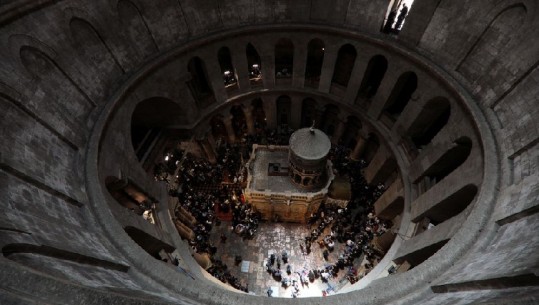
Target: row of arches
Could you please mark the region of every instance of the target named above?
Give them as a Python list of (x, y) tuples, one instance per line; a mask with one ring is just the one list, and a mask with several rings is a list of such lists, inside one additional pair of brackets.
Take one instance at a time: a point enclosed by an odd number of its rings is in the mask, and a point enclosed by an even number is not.
[[(307, 45), (306, 64), (304, 74), (305, 86), (318, 89), (325, 57), (325, 43), (320, 39), (314, 38)], [(339, 48), (336, 59), (331, 80), (331, 85), (341, 88), (346, 88), (350, 81), (357, 58), (358, 53), (355, 46), (348, 43)], [(383, 79), (388, 67), (388, 62), (384, 55), (377, 54), (370, 59), (359, 89), (358, 98), (372, 98), (376, 93)], [(291, 79), (293, 74), (295, 47), (293, 41), (287, 38), (281, 38), (276, 43), (274, 49), (274, 68), (276, 81)], [(199, 100), (213, 94), (212, 84), (204, 61), (200, 57), (196, 56), (189, 59), (188, 70), (192, 78), (188, 83), (195, 98)], [(217, 57), (225, 88), (238, 89), (238, 74), (229, 48), (225, 46), (220, 48), (217, 53)], [(245, 48), (245, 54), (247, 61), (247, 70), (251, 86), (257, 86), (262, 85), (263, 80), (261, 56), (252, 44), (248, 43)]]

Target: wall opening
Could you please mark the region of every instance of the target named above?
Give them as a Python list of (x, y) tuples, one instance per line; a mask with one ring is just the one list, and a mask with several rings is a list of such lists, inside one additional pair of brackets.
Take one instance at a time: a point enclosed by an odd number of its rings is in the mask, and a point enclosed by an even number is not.
[(324, 57), (325, 46), (323, 41), (319, 39), (313, 39), (308, 43), (307, 61), (305, 73), (305, 86), (313, 88), (318, 88)]
[(420, 149), (431, 142), (431, 141), (447, 123), (451, 113), (451, 109), (449, 101), (443, 97), (439, 97), (432, 99), (425, 104), (420, 113), (412, 124), (408, 132), (411, 139), (417, 149)]
[(246, 47), (246, 54), (248, 66), (249, 78), (251, 86), (262, 86), (262, 74), (261, 59), (257, 51), (251, 43), (248, 43)]
[(363, 78), (359, 91), (359, 97), (369, 99), (373, 97), (376, 93), (384, 77), (387, 70), (388, 64), (387, 59), (382, 55), (376, 55), (370, 59)]
[(294, 46), (291, 40), (282, 38), (277, 43), (275, 46), (275, 68), (276, 78), (292, 78), (294, 50)]
[(237, 79), (236, 72), (233, 65), (231, 56), (230, 51), (228, 47), (221, 47), (218, 52), (218, 60), (220, 67), (223, 79), (224, 84), (226, 88), (230, 88), (234, 86), (237, 87)]
[(332, 83), (345, 87), (347, 87), (353, 70), (357, 55), (355, 47), (350, 44), (345, 44), (339, 49), (338, 54), (336, 61), (333, 75), (332, 79)]
[(213, 96), (213, 92), (210, 85), (207, 70), (204, 62), (198, 57), (194, 57), (190, 59), (188, 66), (188, 71), (191, 75), (191, 79), (187, 83), (194, 98), (203, 107), (207, 106), (210, 102), (203, 102)]
[(417, 89), (417, 75), (413, 72), (404, 72), (399, 78), (395, 84), (389, 97), (384, 108), (384, 111), (393, 122), (398, 118), (407, 105), (416, 89)]

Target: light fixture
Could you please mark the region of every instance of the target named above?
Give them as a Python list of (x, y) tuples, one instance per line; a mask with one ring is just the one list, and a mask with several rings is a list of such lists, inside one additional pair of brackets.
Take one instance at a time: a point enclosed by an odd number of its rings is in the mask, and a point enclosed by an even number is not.
[(252, 67), (256, 69), (257, 68), (260, 66), (257, 64), (253, 64)]
[(226, 76), (230, 75), (231, 72), (228, 70), (226, 71), (224, 71), (224, 75)]
[(169, 157), (167, 154), (164, 159), (166, 161), (170, 160), (169, 159)]

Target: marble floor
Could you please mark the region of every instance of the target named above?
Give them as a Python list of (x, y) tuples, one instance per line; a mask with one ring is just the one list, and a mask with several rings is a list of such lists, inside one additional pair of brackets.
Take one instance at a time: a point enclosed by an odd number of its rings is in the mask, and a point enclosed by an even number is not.
[[(281, 263), (282, 276), (299, 281), (299, 273), (313, 269), (320, 269), (330, 263), (336, 262), (339, 255), (344, 250), (344, 244), (336, 243), (334, 251), (330, 253), (328, 261), (324, 260), (322, 253), (324, 249), (321, 249), (317, 243), (313, 243), (310, 254), (303, 254), (300, 245), (310, 233), (309, 225), (285, 223), (261, 223), (254, 238), (250, 240), (244, 240), (231, 230), (230, 223), (222, 222), (220, 226), (213, 227), (211, 238), (211, 243), (217, 246), (216, 258), (222, 260), (228, 267), (232, 275), (240, 279), (243, 285), (248, 285), (249, 293), (263, 296), (267, 296), (267, 290), (271, 287), (273, 291), (272, 297), (292, 298), (293, 287), (285, 288), (266, 271), (266, 263), (272, 253), (279, 257), (283, 251), (287, 251), (292, 271), (291, 275), (286, 274), (286, 264)], [(326, 284), (320, 278), (307, 285), (299, 285), (299, 297), (318, 297), (323, 296), (323, 291), (330, 295), (348, 282), (345, 268), (335, 277), (331, 277)], [(234, 261), (236, 255), (240, 255), (243, 259), (242, 263), (236, 265)], [(223, 244), (220, 237), (223, 232), (228, 239)], [(353, 265), (360, 266), (359, 259)], [(321, 237), (325, 236), (328, 232), (324, 232)]]

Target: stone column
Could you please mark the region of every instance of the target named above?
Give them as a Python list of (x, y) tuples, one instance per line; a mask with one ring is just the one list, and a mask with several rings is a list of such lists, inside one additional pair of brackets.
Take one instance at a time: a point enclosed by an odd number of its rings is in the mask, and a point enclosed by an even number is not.
[(247, 128), (247, 132), (249, 135), (253, 135), (256, 133), (255, 128), (254, 120), (252, 112), (253, 111), (253, 107), (251, 106), (244, 106), (242, 108), (246, 121)]
[(384, 77), (378, 89), (376, 95), (372, 99), (371, 105), (368, 110), (368, 115), (375, 119), (379, 119), (397, 82), (399, 78), (403, 73), (407, 71), (408, 67), (395, 67), (395, 65), (389, 65)]
[(225, 115), (224, 119), (223, 117), (223, 122), (227, 131), (228, 137), (230, 143), (234, 143), (236, 140), (235, 132), (232, 123), (232, 115), (228, 115), (228, 116)]
[(303, 88), (305, 80), (305, 73), (307, 58), (307, 48), (299, 47), (300, 46), (307, 46), (308, 42), (303, 39), (295, 39), (294, 42), (297, 45), (294, 49), (293, 75), (293, 86), (296, 87)]
[(267, 128), (272, 129), (276, 128), (277, 123), (276, 116), (276, 105), (275, 101), (271, 98), (264, 96), (260, 96), (263, 101), (264, 112), (265, 112)]
[(239, 88), (241, 92), (247, 91), (250, 87), (250, 86), (247, 57), (246, 58), (245, 47), (246, 43), (242, 43), (238, 44), (234, 44), (231, 48), (231, 54), (233, 65), (238, 83)]
[(324, 59), (320, 78), (319, 89), (320, 92), (329, 93), (331, 85), (331, 81), (333, 76), (336, 60), (338, 55), (338, 51), (337, 44), (327, 44), (325, 48)]
[(359, 134), (356, 139), (356, 144), (353, 150), (350, 155), (350, 157), (351, 159), (356, 161), (360, 159), (366, 147), (366, 139), (362, 136), (364, 135)]
[(333, 144), (337, 144), (344, 133), (346, 128), (346, 124), (345, 120), (339, 117), (338, 119), (339, 123), (331, 139), (331, 143)]
[(203, 59), (205, 63), (207, 71), (209, 81), (213, 91), (215, 99), (218, 104), (224, 103), (227, 99), (227, 95), (224, 84), (223, 75), (221, 71), (217, 56), (204, 56)]
[(302, 102), (301, 97), (297, 96), (291, 96), (291, 118), (290, 127), (294, 129), (298, 129), (300, 127), (301, 123)]
[(216, 164), (216, 156), (212, 146), (206, 136), (201, 136), (196, 139), (198, 143), (201, 147), (202, 149), (205, 153), (209, 162), (213, 164)]

